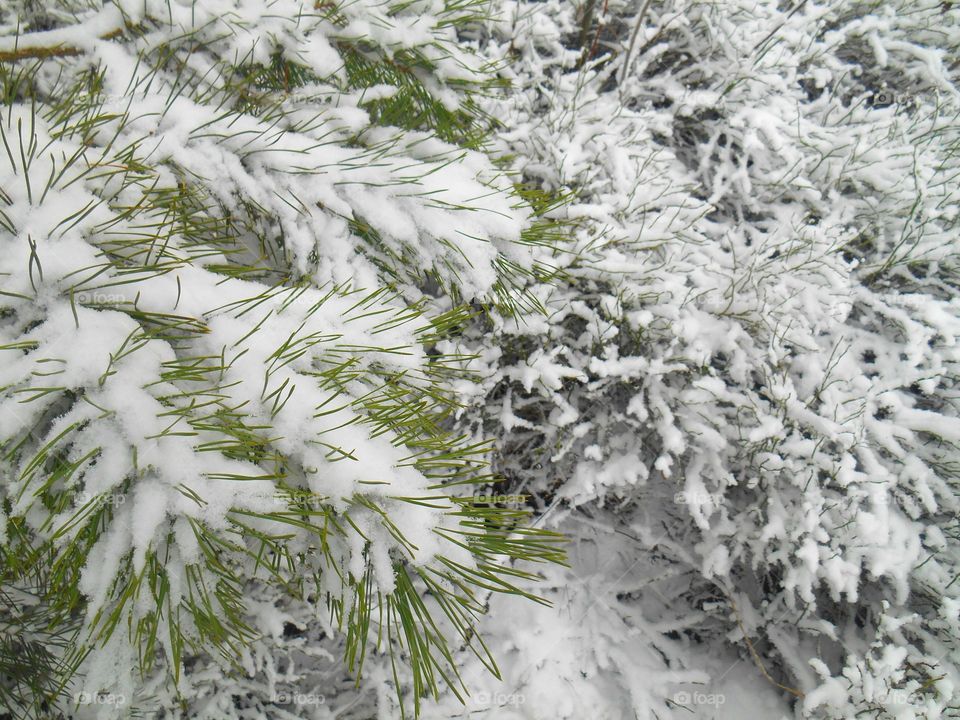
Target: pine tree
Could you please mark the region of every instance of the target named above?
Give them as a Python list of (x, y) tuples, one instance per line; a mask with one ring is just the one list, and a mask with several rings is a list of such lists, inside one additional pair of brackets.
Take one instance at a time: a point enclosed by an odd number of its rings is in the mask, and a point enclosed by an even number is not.
[(185, 658), (215, 650), (236, 669), (256, 634), (246, 602), (251, 584), (316, 603), (342, 633), (346, 667), (357, 675), (375, 646), (389, 653), (395, 693), (409, 691), (414, 711), (443, 685), (464, 693), (453, 651), (465, 647), (495, 674), (498, 667), (473, 627), (490, 591), (535, 598), (519, 584), (536, 577), (532, 563), (563, 562), (560, 536), (525, 526), (524, 512), (475, 499), (473, 491), (494, 479), (484, 467), (488, 445), (450, 433), (458, 383), (471, 382), (467, 358), (444, 350), (479, 306), (508, 314), (537, 305), (517, 287), (541, 271), (529, 248), (548, 241), (552, 231), (482, 151), (489, 122), (472, 98), (490, 87), (490, 70), (457, 40), (487, 10), (477, 0), (358, 2), (119, 0), (115, 3), (22, 1), (0, 7), (0, 313), (0, 414), (3, 586), (0, 700), (14, 716), (41, 717), (79, 701), (124, 716), (136, 710), (141, 679), (160, 667), (173, 687), (182, 681)]

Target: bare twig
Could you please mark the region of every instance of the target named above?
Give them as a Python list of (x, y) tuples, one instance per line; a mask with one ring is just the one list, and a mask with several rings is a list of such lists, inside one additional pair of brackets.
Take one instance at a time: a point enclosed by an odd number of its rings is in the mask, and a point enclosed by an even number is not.
[(768, 672), (747, 633), (738, 609), (732, 597), (723, 588), (718, 585), (727, 597), (729, 603), (734, 612), (738, 626), (743, 636), (745, 644), (747, 645), (754, 663), (766, 679), (775, 686), (799, 698), (805, 697), (805, 693), (802, 691), (783, 684), (774, 679)]
[(588, 55), (587, 60), (592, 59), (595, 55), (603, 25), (603, 20), (607, 13), (609, 0), (604, 0), (604, 4), (599, 17), (597, 27)]
[(621, 89), (626, 78), (632, 55), (640, 29), (642, 25), (651, 0), (644, 0), (644, 3), (637, 17), (624, 60), (620, 81)]

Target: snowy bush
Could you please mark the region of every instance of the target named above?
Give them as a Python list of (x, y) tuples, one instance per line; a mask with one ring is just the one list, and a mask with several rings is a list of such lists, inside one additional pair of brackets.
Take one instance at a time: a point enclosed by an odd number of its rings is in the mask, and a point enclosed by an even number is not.
[[(506, 311), (528, 301), (512, 288), (535, 267), (529, 248), (540, 232), (527, 206), (478, 148), (484, 121), (469, 95), (489, 82), (482, 60), (456, 45), (456, 28), (479, 20), (484, 6), (473, 2), (335, 3), (131, 0), (101, 5), (70, 0), (48, 5), (16, 1), (2, 6), (0, 198), (3, 366), (0, 371), (4, 584), (31, 594), (30, 611), (74, 625), (75, 638), (41, 659), (53, 676), (47, 683), (3, 679), (10, 712), (53, 713), (58, 677), (79, 670), (72, 697), (82, 715), (123, 717), (159, 698), (167, 713), (177, 704), (169, 681), (189, 694), (189, 672), (232, 665), (235, 676), (255, 673), (255, 646), (282, 599), (305, 602), (337, 637), (351, 673), (378, 649), (391, 659), (393, 693), (410, 689), (412, 704), (458, 678), (450, 647), (472, 647), (482, 663), (497, 669), (473, 627), (489, 590), (525, 594), (514, 583), (533, 575), (502, 560), (555, 561), (563, 557), (555, 534), (522, 527), (523, 513), (473, 500), (471, 486), (485, 481), (482, 444), (450, 434), (446, 419), (458, 404), (451, 388), (464, 378), (461, 358), (433, 349), (470, 316), (452, 297), (493, 304)], [(19, 624), (22, 644), (40, 653), (46, 642), (16, 597), (3, 609), (6, 627)], [(422, 289), (447, 298), (425, 306)], [(247, 713), (232, 697), (230, 712)]]
[[(540, 699), (523, 707), (522, 717), (684, 717), (714, 710), (691, 702), (687, 684), (721, 682), (731, 668), (702, 659), (731, 655), (752, 668), (757, 696), (766, 685), (804, 717), (936, 718), (958, 709), (957, 454), (960, 432), (956, 398), (959, 330), (957, 288), (960, 123), (956, 57), (960, 48), (960, 12), (949, 2), (614, 2), (604, 3), (510, 2), (486, 47), (518, 89), (490, 110), (503, 122), (499, 140), (529, 185), (574, 196), (561, 215), (579, 228), (575, 243), (555, 257), (564, 281), (531, 288), (548, 310), (546, 318), (518, 325), (508, 319), (476, 328), (475, 368), (489, 378), (462, 421), (481, 435), (497, 434), (497, 468), (511, 481), (506, 491), (532, 494), (545, 517), (599, 557), (557, 577), (551, 597), (569, 617), (570, 662), (546, 660), (536, 631), (520, 642), (506, 629), (501, 652), (543, 673), (513, 680), (520, 690)], [(584, 597), (564, 589), (592, 575)], [(510, 617), (494, 605), (490, 625)], [(551, 614), (545, 637), (558, 632)]]

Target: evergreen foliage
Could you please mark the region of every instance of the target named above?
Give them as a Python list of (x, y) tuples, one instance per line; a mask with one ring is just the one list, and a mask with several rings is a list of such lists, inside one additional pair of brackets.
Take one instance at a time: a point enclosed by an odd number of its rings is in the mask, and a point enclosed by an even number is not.
[[(425, 307), (422, 287), (510, 310), (523, 299), (511, 279), (535, 272), (529, 246), (540, 234), (525, 202), (480, 152), (484, 122), (469, 96), (487, 83), (483, 63), (456, 44), (457, 29), (481, 19), (480, 2), (209, 3), (139, 0), (100, 4), (62, 0), (54, 4), (4, 3), (0, 20), (0, 144), (0, 351), (0, 404), (5, 630), (0, 663), (15, 670), (0, 686), (7, 711), (36, 718), (78, 700), (101, 716), (136, 712), (157, 666), (178, 686), (186, 665), (214, 650), (239, 674), (257, 636), (247, 595), (254, 584), (312, 603), (342, 635), (347, 669), (358, 675), (375, 647), (391, 656), (394, 692), (410, 691), (414, 712), (443, 685), (463, 693), (451, 647), (469, 648), (494, 674), (498, 668), (474, 628), (488, 590), (532, 597), (516, 581), (536, 576), (513, 561), (561, 562), (560, 536), (524, 527), (524, 513), (473, 500), (473, 487), (488, 483), (483, 444), (449, 432), (455, 383), (469, 381), (462, 357), (432, 350), (466, 323), (471, 311), (448, 301)], [(19, 587), (36, 590), (35, 606), (13, 596)]]

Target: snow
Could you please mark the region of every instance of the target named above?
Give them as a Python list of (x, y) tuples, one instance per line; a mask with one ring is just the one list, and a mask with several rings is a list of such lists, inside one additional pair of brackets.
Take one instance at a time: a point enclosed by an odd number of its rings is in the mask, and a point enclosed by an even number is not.
[[(201, 718), (394, 717), (423, 675), (409, 666), (431, 651), (464, 676), (464, 704), (444, 685), (420, 706), (422, 718), (847, 718), (933, 719), (947, 713), (960, 682), (960, 549), (957, 545), (960, 327), (957, 282), (960, 9), (938, 0), (767, 2), (494, 0), (498, 21), (470, 3), (116, 0), (96, 10), (58, 4), (41, 17), (20, 2), (0, 11), (0, 56), (49, 54), (28, 77), (39, 98), (11, 94), (0, 122), (0, 280), (0, 440), (4, 445), (0, 540), (9, 544), (14, 520), (73, 568), (84, 600), (83, 632), (95, 633), (116, 609), (117, 629), (86, 658), (78, 686), (85, 693), (151, 697)], [(504, 567), (502, 576), (551, 605), (438, 576), (458, 612), (486, 612), (477, 628), (461, 624), (415, 580), (433, 616), (412, 621), (426, 635), (451, 638), (449, 651), (399, 645), (383, 607), (403, 592), (399, 567), (428, 572), (459, 563), (469, 575), (487, 560), (468, 537), (520, 542), (525, 533), (457, 511), (488, 488), (480, 460), (492, 460), (498, 494), (523, 497), (538, 525), (567, 535), (571, 564)], [(237, 573), (254, 637), (242, 642), (234, 675), (210, 651), (172, 668), (176, 632), (208, 642), (189, 609), (201, 584), (218, 589), (212, 612), (227, 618), (231, 603), (220, 561)], [(417, 117), (398, 128), (377, 121), (377, 104), (406, 100), (396, 72), (444, 111), (494, 120), (486, 144), (464, 148)], [(311, 73), (240, 99), (231, 76), (287, 61)], [(328, 702), (276, 711), (284, 682), (330, 689)], [(139, 632), (156, 621), (160, 665), (137, 678)], [(548, 240), (519, 186), (568, 199), (549, 211)], [(338, 665), (345, 647), (362, 649), (365, 675), (354, 683)], [(146, 581), (127, 599), (121, 591), (161, 561), (169, 594)], [(462, 305), (477, 313), (434, 334), (429, 322)], [(369, 634), (354, 646), (360, 592), (370, 600)], [(108, 703), (78, 708), (80, 717), (121, 717), (129, 709)], [(347, 59), (375, 61), (390, 70), (357, 81)], [(434, 458), (445, 443), (476, 450), (469, 461)], [(84, 92), (56, 111), (48, 101), (76, 81)], [(475, 628), (499, 663), (499, 679), (485, 667)], [(458, 470), (480, 484), (443, 485)], [(43, 29), (21, 32), (21, 11)]]
[(119, 7), (113, 4), (109, 4), (86, 18), (81, 22), (62, 28), (19, 35), (0, 37), (0, 54), (14, 53), (44, 48), (66, 48), (89, 49), (98, 38), (123, 28), (124, 15)]

